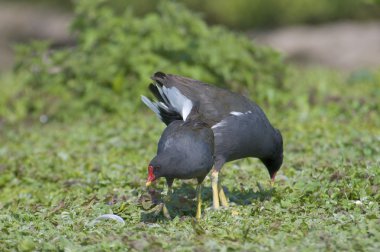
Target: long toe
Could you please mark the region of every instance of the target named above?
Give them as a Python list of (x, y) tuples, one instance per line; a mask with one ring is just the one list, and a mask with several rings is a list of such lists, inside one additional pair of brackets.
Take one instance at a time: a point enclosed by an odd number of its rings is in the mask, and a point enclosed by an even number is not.
[(159, 204), (152, 209), (151, 211), (156, 218), (163, 210), (163, 203), (162, 203), (160, 204)]
[(170, 213), (169, 212), (165, 204), (163, 203), (162, 211), (165, 218), (170, 219), (171, 219)]
[(229, 206), (227, 198), (225, 195), (223, 187), (222, 187), (219, 182), (218, 187), (218, 191), (220, 202), (220, 203), (224, 208), (228, 208)]
[(156, 218), (158, 216), (162, 213), (163, 214), (165, 218), (170, 219), (171, 219), (171, 217), (167, 208), (165, 204), (166, 203), (161, 203), (159, 204), (155, 207), (152, 209), (152, 212)]

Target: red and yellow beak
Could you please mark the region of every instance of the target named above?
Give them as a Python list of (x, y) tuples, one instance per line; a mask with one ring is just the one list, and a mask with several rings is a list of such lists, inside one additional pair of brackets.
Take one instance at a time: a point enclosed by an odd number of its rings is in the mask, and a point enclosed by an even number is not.
[(149, 187), (154, 180), (156, 179), (154, 175), (154, 168), (153, 166), (149, 166), (148, 169), (148, 176), (146, 184), (146, 187)]

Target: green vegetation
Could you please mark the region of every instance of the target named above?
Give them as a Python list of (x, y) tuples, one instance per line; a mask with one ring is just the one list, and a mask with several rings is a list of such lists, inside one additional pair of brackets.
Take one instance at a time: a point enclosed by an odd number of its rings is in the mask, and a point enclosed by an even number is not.
[[(379, 202), (380, 198), (379, 141), (380, 134), (379, 103), (379, 73), (367, 73), (368, 78), (347, 78), (335, 72), (320, 70), (299, 71), (294, 69), (285, 82), (287, 90), (268, 89), (264, 94), (269, 102), (262, 104), (275, 125), (283, 130), (285, 142), (285, 163), (279, 174), (274, 191), (269, 190), (268, 175), (263, 165), (252, 158), (229, 164), (223, 169), (223, 179), (232, 203), (229, 209), (215, 212), (207, 210), (199, 224), (193, 225), (195, 199), (194, 182), (175, 182), (176, 197), (169, 206), (175, 220), (167, 221), (161, 216), (156, 218), (141, 208), (138, 202), (141, 195), (146, 194), (144, 185), (147, 174), (147, 164), (154, 154), (157, 142), (163, 126), (149, 110), (141, 109), (138, 114), (105, 114), (68, 122), (49, 122), (42, 124), (36, 119), (9, 126), (3, 126), (0, 133), (0, 210), (0, 250), (12, 249), (27, 250), (35, 249), (108, 250), (142, 249), (207, 250), (215, 248), (270, 250), (350, 250), (375, 251), (380, 247)], [(126, 225), (122, 226), (115, 222), (102, 222), (92, 227), (91, 223), (99, 214), (116, 213), (125, 219)], [(204, 194), (204, 209), (212, 205), (210, 181), (206, 180)], [(1, 90), (6, 86), (2, 80)], [(163, 188), (163, 180), (158, 188)]]
[[(202, 13), (208, 22), (213, 23), (222, 24), (230, 28), (243, 29), (258, 29), (308, 23), (309, 24), (317, 24), (347, 19), (362, 21), (380, 18), (380, 0), (321, 0), (317, 1), (309, 0), (295, 0), (289, 1), (267, 0), (237, 0), (233, 1), (227, 0), (178, 0), (175, 2), (181, 2), (191, 9)], [(139, 14), (143, 14), (153, 10), (156, 6), (158, 1), (154, 0), (112, 0), (111, 5), (116, 9), (123, 9), (127, 6), (134, 9)], [(52, 0), (16, 0), (20, 2), (27, 2), (40, 3), (59, 6), (66, 8), (70, 5), (70, 1)]]
[[(189, 251), (238, 250), (257, 251), (266, 250), (288, 251), (341, 250), (376, 251), (380, 249), (380, 144), (380, 88), (380, 71), (362, 71), (348, 75), (325, 69), (298, 69), (291, 66), (285, 72), (277, 54), (265, 48), (263, 61), (258, 60), (255, 54), (236, 62), (243, 68), (214, 73), (211, 65), (177, 59), (178, 50), (186, 47), (187, 37), (181, 41), (173, 34), (166, 34), (168, 49), (158, 54), (153, 40), (162, 51), (165, 44), (152, 38), (161, 35), (148, 30), (148, 26), (162, 20), (177, 18), (190, 23), (182, 27), (197, 27), (192, 34), (197, 38), (208, 41), (212, 40), (197, 29), (205, 29), (210, 33), (219, 32), (229, 38), (218, 46), (210, 44), (210, 52), (192, 50), (197, 53), (215, 57), (217, 66), (230, 66), (229, 58), (218, 54), (224, 47), (227, 54), (262, 49), (248, 46), (246, 40), (218, 28), (209, 28), (196, 18), (192, 24), (193, 15), (183, 9), (176, 9), (181, 16), (151, 14), (138, 20), (126, 13), (124, 19), (129, 18), (129, 36), (123, 35), (124, 21), (116, 17), (106, 8), (96, 8), (87, 1), (79, 5), (76, 29), (82, 33), (77, 47), (49, 53), (44, 43), (36, 43), (31, 47), (20, 47), (20, 59), (16, 71), (0, 76), (0, 203), (0, 250), (126, 251), (157, 250)], [(222, 177), (232, 206), (228, 209), (217, 211), (207, 209), (212, 203), (210, 180), (206, 179), (203, 194), (205, 212), (202, 220), (195, 224), (195, 181), (178, 181), (174, 183), (175, 195), (169, 207), (174, 220), (169, 221), (144, 209), (145, 183), (148, 163), (155, 153), (158, 139), (164, 126), (149, 110), (140, 106), (138, 94), (146, 94), (150, 75), (157, 70), (184, 73), (205, 80), (222, 80), (218, 84), (247, 94), (261, 105), (273, 123), (284, 135), (285, 160), (274, 189), (270, 189), (266, 169), (256, 160), (247, 158), (224, 166)], [(109, 213), (117, 214), (125, 220), (125, 226), (112, 220), (93, 223), (98, 216)], [(239, 79), (239, 72), (248, 76), (246, 62), (255, 62), (251, 78)], [(141, 40), (134, 25), (145, 27), (147, 41)], [(281, 82), (269, 76), (282, 72)], [(136, 52), (122, 45), (135, 45)], [(159, 66), (162, 58), (166, 59), (160, 69), (154, 69)], [(168, 57), (171, 46), (176, 53)], [(158, 190), (164, 187), (163, 179), (158, 185)], [(232, 41), (244, 41), (231, 46)]]
[[(126, 109), (134, 110), (139, 101), (139, 95), (144, 92), (150, 77), (155, 71), (173, 72), (199, 79), (225, 87), (234, 87), (244, 91), (253, 92), (255, 88), (262, 86), (280, 87), (285, 70), (280, 54), (268, 48), (263, 48), (253, 45), (251, 41), (241, 35), (235, 34), (220, 27), (209, 27), (197, 16), (180, 5), (162, 1), (157, 12), (149, 13), (138, 19), (128, 9), (119, 15), (103, 1), (83, 0), (78, 3), (72, 31), (78, 35), (78, 43), (75, 47), (56, 51), (48, 51), (48, 43), (35, 43), (31, 46), (18, 46), (18, 59), (17, 70), (25, 79), (28, 84), (28, 90), (16, 93), (17, 99), (10, 98), (6, 103), (10, 103), (12, 107), (23, 106), (27, 109), (16, 117), (22, 117), (35, 111), (41, 112), (59, 119), (71, 117), (84, 109), (97, 113), (99, 110), (117, 113), (124, 113)], [(35, 109), (35, 101), (42, 92), (45, 96)], [(18, 102), (28, 103), (23, 105)]]

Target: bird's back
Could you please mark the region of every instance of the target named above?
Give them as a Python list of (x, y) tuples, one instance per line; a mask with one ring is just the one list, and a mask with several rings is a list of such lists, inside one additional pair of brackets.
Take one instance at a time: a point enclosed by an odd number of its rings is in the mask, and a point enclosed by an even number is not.
[(158, 144), (157, 157), (160, 161), (163, 168), (163, 176), (182, 179), (199, 178), (204, 178), (212, 167), (214, 159), (214, 140), (213, 131), (204, 122), (196, 120), (192, 120), (184, 122), (177, 120), (168, 125), (161, 137)]
[(234, 92), (185, 77), (169, 74), (165, 74), (158, 72), (152, 78), (153, 80), (169, 89), (174, 87), (179, 90), (181, 94), (199, 105), (199, 114), (203, 115), (205, 120), (208, 124), (213, 125), (219, 122), (233, 111), (238, 112), (244, 112), (251, 111), (257, 114), (267, 120), (265, 115), (259, 106), (244, 96)]

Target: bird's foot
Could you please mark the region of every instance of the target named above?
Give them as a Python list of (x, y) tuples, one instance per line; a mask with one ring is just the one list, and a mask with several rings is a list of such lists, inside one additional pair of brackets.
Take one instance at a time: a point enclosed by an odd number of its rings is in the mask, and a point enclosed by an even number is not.
[(163, 204), (163, 206), (162, 210), (163, 214), (166, 219), (171, 219), (170, 213), (169, 212), (165, 204)]
[(211, 181), (213, 196), (213, 210), (217, 210), (221, 208), (220, 207), (224, 208), (228, 208), (229, 204), (224, 192), (224, 190), (219, 179), (218, 178), (219, 171), (215, 170), (214, 169), (211, 173)]
[(213, 204), (211, 209), (214, 210), (219, 210), (220, 208), (220, 206), (219, 201), (213, 201)]
[(165, 204), (166, 203), (161, 203), (159, 204), (151, 211), (154, 212), (154, 216), (156, 216), (156, 217), (162, 212), (165, 218), (170, 219), (171, 219), (171, 217), (167, 208)]
[(219, 211), (224, 210), (230, 208), (228, 206), (224, 206), (222, 205), (218, 207), (217, 208), (213, 206), (209, 207), (207, 210), (215, 211)]

